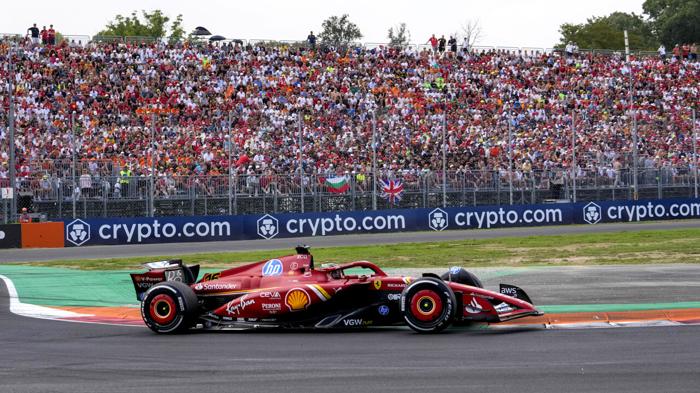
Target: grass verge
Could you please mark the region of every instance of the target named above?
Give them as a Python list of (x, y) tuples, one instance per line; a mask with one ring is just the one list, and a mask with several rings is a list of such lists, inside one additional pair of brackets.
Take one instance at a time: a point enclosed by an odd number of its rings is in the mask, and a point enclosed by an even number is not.
[[(333, 247), (312, 249), (317, 262), (344, 262), (356, 260), (369, 260), (383, 267), (443, 267), (457, 265), (468, 267), (483, 267), (569, 265), (634, 264), (669, 263), (700, 263), (700, 228), (656, 231), (629, 231), (609, 233), (576, 234), (435, 242)], [(137, 269), (142, 262), (181, 257), (187, 264), (199, 263), (208, 268), (224, 267), (276, 257), (293, 253), (291, 249), (248, 252), (205, 253), (185, 255), (170, 255), (157, 257), (113, 258), (82, 260), (65, 260), (23, 263), (27, 265), (76, 268), (90, 270)], [(290, 238), (290, 245), (295, 243)]]

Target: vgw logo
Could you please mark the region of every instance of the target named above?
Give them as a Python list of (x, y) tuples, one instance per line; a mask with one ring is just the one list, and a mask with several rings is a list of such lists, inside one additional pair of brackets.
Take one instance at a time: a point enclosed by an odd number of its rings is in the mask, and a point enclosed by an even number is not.
[(260, 237), (267, 239), (273, 238), (278, 235), (279, 231), (278, 230), (279, 225), (278, 220), (274, 217), (268, 214), (257, 220), (257, 232)]
[(443, 209), (437, 208), (433, 210), (428, 214), (429, 226), (430, 228), (436, 231), (441, 231), (448, 227), (448, 215)]
[(583, 218), (586, 223), (591, 224), (595, 224), (601, 221), (602, 217), (602, 210), (600, 206), (592, 202), (591, 202), (583, 207)]
[(66, 226), (66, 239), (71, 243), (77, 246), (80, 246), (90, 240), (90, 225), (87, 223), (77, 218)]

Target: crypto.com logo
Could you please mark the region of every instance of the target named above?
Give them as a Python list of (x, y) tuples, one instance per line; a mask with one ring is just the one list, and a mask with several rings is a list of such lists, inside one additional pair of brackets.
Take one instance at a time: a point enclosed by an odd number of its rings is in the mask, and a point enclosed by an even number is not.
[(274, 238), (279, 233), (278, 229), (279, 225), (278, 220), (274, 217), (268, 214), (257, 220), (257, 234), (263, 238), (268, 239)]
[(90, 240), (90, 225), (87, 223), (77, 218), (66, 226), (66, 238), (68, 241), (76, 246), (80, 246)]
[(428, 216), (429, 224), (430, 228), (436, 231), (441, 231), (448, 227), (448, 215), (443, 209), (437, 208), (430, 212)]
[(591, 202), (583, 207), (583, 218), (586, 223), (591, 224), (595, 224), (601, 221), (602, 217), (602, 210), (600, 206), (592, 202)]

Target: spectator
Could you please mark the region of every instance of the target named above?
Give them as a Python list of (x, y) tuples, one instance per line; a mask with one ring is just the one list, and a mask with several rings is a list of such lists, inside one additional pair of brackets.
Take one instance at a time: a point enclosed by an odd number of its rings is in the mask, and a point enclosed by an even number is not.
[[(50, 175), (53, 185), (69, 196), (72, 141), (70, 114), (75, 112), (77, 157), (82, 171), (86, 167), (96, 191), (104, 177), (108, 178), (114, 195), (137, 196), (136, 177), (151, 175), (150, 117), (153, 113), (169, 125), (156, 135), (155, 174), (168, 178), (167, 188), (188, 189), (180, 183), (183, 176), (224, 174), (228, 172), (228, 131), (221, 121), (230, 111), (237, 114), (231, 132), (235, 176), (245, 176), (251, 166), (249, 191), (296, 188), (302, 180), (311, 193), (315, 185), (310, 176), (370, 173), (372, 144), (369, 110), (377, 110), (377, 158), (382, 174), (434, 180), (440, 170), (442, 117), (445, 113), (448, 163), (464, 173), (474, 172), (474, 184), (488, 184), (490, 171), (507, 167), (507, 123), (503, 121), (503, 107), (512, 107), (513, 161), (526, 180), (526, 166), (516, 165), (526, 159), (533, 174), (571, 168), (567, 126), (574, 107), (586, 122), (577, 153), (578, 167), (616, 179), (612, 163), (618, 159), (620, 168), (630, 167), (627, 88), (629, 81), (624, 57), (581, 53), (574, 59), (551, 53), (484, 51), (455, 60), (453, 56), (435, 57), (430, 50), (380, 48), (318, 53), (291, 48), (260, 47), (185, 47), (164, 44), (92, 43), (88, 46), (57, 46), (46, 51), (27, 45), (17, 50), (25, 60), (16, 64), (17, 176), (38, 187), (44, 174)], [(634, 59), (640, 157), (658, 159), (654, 167), (685, 165), (692, 151), (687, 108), (699, 98), (700, 64), (684, 59), (665, 63), (655, 56)], [(298, 171), (299, 139), (288, 130), (296, 130), (296, 111), (305, 110), (303, 126), (303, 175)], [(0, 144), (0, 159), (9, 161), (6, 144)], [(283, 184), (284, 174), (293, 178), (294, 185)], [(0, 123), (0, 141), (8, 129)], [(2, 63), (0, 77), (7, 78), (6, 68)], [(7, 169), (2, 167), (0, 178), (7, 179)], [(196, 186), (202, 189), (213, 189), (209, 183)], [(248, 179), (240, 179), (242, 190)]]
[(32, 44), (36, 45), (39, 44), (39, 38), (40, 32), (35, 22), (32, 27), (28, 28), (28, 34), (31, 38)]
[(697, 43), (693, 43), (690, 47), (690, 59), (693, 61), (697, 61), (698, 57), (698, 45)]
[(674, 58), (677, 60), (680, 60), (682, 55), (681, 50), (680, 44), (676, 44), (672, 50)]
[(54, 30), (53, 25), (50, 25), (49, 30), (48, 28), (47, 35), (48, 45), (53, 46), (56, 44), (56, 31)]
[(79, 181), (81, 192), (81, 193), (84, 197), (88, 197), (91, 196), (92, 182), (91, 175), (86, 172), (85, 172), (80, 176)]
[(443, 34), (440, 39), (438, 41), (438, 50), (442, 56), (443, 53), (444, 54), (446, 47), (446, 40)]
[(431, 45), (432, 51), (434, 54), (437, 53), (438, 45), (438, 40), (433, 33), (427, 42), (428, 43)]
[(690, 59), (690, 47), (688, 44), (684, 44), (681, 48), (681, 55), (683, 59)]
[(31, 218), (26, 207), (24, 207), (21, 209), (21, 213), (19, 218), (19, 222), (22, 223), (31, 223)]
[(658, 49), (657, 51), (661, 60), (665, 60), (666, 58), (666, 49), (664, 45), (662, 44), (661, 44)]
[(46, 28), (46, 26), (43, 26), (41, 32), (40, 31), (41, 41), (42, 45), (48, 45), (49, 40), (48, 39), (48, 31)]
[(315, 49), (316, 45), (316, 37), (313, 32), (312, 30), (307, 37), (307, 41), (309, 45), (312, 50)]
[(574, 46), (573, 42), (569, 41), (566, 45), (565, 48), (565, 52), (567, 57), (572, 57), (574, 53)]
[(457, 40), (455, 37), (451, 36), (450, 36), (448, 43), (450, 47), (450, 51), (451, 51), (453, 55), (456, 54), (457, 50)]

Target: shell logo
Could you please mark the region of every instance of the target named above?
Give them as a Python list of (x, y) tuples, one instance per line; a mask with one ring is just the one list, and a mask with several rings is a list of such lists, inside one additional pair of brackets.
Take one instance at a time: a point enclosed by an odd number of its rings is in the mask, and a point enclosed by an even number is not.
[(304, 309), (310, 304), (310, 299), (308, 293), (304, 290), (300, 288), (294, 288), (287, 293), (285, 297), (285, 303), (290, 311), (299, 311)]

